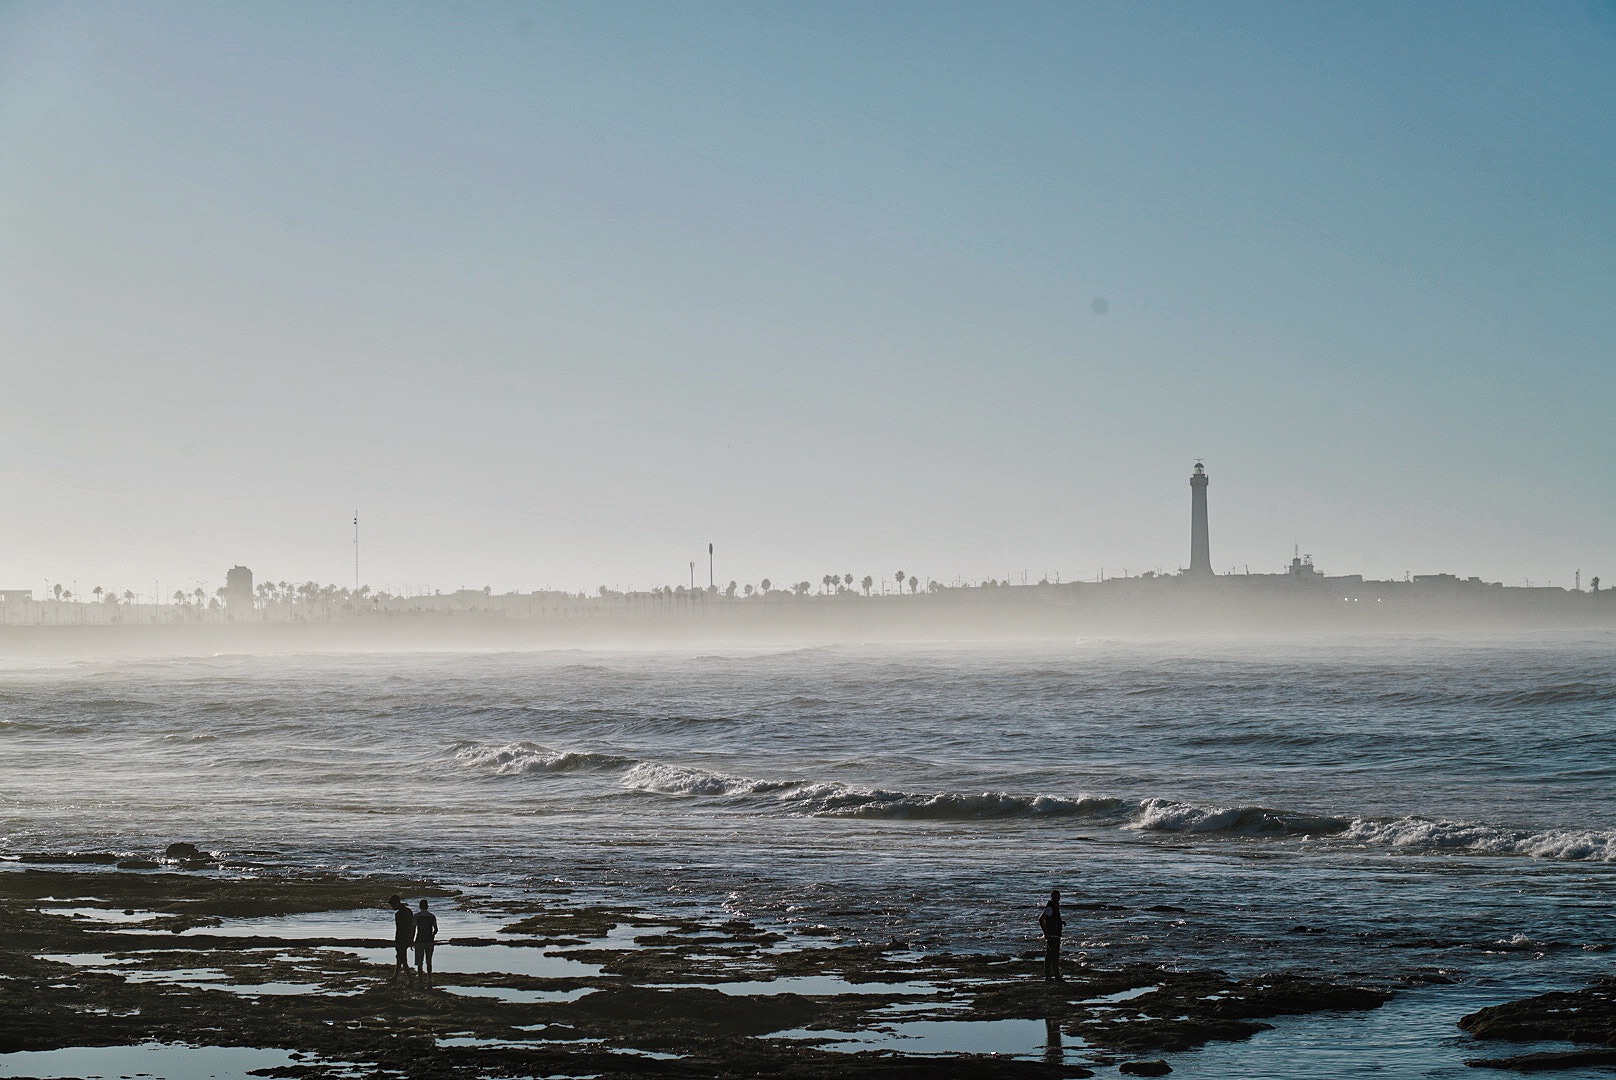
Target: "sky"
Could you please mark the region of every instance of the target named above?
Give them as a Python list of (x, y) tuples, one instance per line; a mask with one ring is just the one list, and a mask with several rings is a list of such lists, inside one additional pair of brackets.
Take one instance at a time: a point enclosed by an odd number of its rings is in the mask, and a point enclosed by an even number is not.
[(0, 588), (212, 589), (239, 562), (263, 579), (353, 584), (358, 512), (360, 579), (375, 588), (642, 588), (707, 581), (708, 543), (718, 584), (906, 573), (938, 581), (1091, 579), (1187, 566), (1191, 467), (1206, 463), (1214, 569), (1274, 573), (1300, 549), (1329, 574), (1455, 573), (1520, 585), (1616, 577), (1616, 187), (1616, 3), (612, 3), (0, 3)]

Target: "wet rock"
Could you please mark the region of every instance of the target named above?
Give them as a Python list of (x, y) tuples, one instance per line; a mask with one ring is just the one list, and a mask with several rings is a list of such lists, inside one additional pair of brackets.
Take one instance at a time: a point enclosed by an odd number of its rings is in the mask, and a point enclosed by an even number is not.
[[(1148, 963), (1107, 970), (1073, 964), (1067, 983), (1048, 984), (1030, 975), (1038, 968), (1006, 954), (896, 952), (890, 945), (817, 943), (782, 949), (775, 933), (726, 914), (709, 920), (527, 898), (507, 908), (473, 897), (464, 906), (510, 919), (504, 941), (600, 967), (562, 977), (457, 970), (455, 938), (439, 946), (437, 988), (387, 981), (388, 965), (361, 948), (368, 940), (210, 934), (199, 927), (237, 920), (323, 911), (373, 912), (378, 938), (392, 930), (382, 897), (456, 895), (428, 883), (386, 878), (264, 875), (243, 879), (165, 872), (32, 869), (0, 875), (0, 971), (0, 1051), (165, 1041), (284, 1048), (406, 1080), (500, 1080), (538, 1075), (671, 1078), (768, 1076), (780, 1080), (1064, 1080), (1133, 1060), (1262, 1031), (1261, 1016), (1378, 1005), (1385, 992), (1278, 975), (1238, 981), (1216, 972), (1165, 971)], [(886, 1047), (852, 1054), (783, 1031), (868, 1031), (892, 1023), (896, 1005), (906, 1020), (945, 1021), (1029, 1018), (1045, 1021), (1065, 1061), (1014, 1059), (986, 1054), (917, 1055)], [(82, 896), (84, 904), (136, 914), (139, 925), (66, 917), (47, 897)], [(815, 980), (778, 989), (827, 988), (823, 993), (723, 993), (727, 983), (796, 979)], [(313, 1079), (322, 1066), (298, 1062), (272, 1075)], [(74, 965), (42, 957), (76, 954), (111, 957), (110, 962)], [(596, 939), (618, 927), (612, 941), (579, 948), (558, 944)], [(189, 985), (197, 971), (210, 971), (205, 985)], [(260, 994), (266, 982), (289, 988)], [(190, 929), (180, 937), (150, 931)]]
[(164, 852), (164, 858), (173, 861), (183, 862), (192, 861), (200, 861), (208, 856), (193, 844), (186, 842), (176, 842), (168, 845)]
[(1119, 1066), (1119, 1072), (1128, 1075), (1151, 1077), (1164, 1076), (1172, 1072), (1171, 1066), (1163, 1059), (1122, 1062)]
[(1594, 1067), (1606, 1067), (1616, 1065), (1616, 1049), (1544, 1052), (1500, 1058), (1466, 1060), (1464, 1065), (1474, 1068), (1488, 1068), (1520, 1072), (1546, 1072)]
[(1577, 991), (1555, 992), (1485, 1008), (1462, 1018), (1457, 1025), (1479, 1039), (1498, 1039), (1524, 1042), (1549, 1040), (1601, 1044), (1616, 1044), (1616, 979), (1609, 979)]
[(628, 1025), (649, 1026), (675, 1025), (682, 1030), (706, 1028), (738, 1035), (759, 1035), (808, 1025), (820, 1015), (820, 1007), (800, 995), (739, 996), (701, 987), (662, 989), (626, 987), (596, 991), (569, 1005), (571, 1011)]
[(109, 853), (83, 852), (37, 852), (19, 854), (15, 860), (22, 863), (41, 864), (85, 864), (90, 865), (101, 864), (112, 865), (117, 863), (119, 856)]

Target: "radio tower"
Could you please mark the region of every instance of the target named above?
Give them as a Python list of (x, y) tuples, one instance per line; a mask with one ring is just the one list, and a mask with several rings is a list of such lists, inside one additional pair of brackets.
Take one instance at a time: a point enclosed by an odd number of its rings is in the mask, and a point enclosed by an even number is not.
[(1188, 573), (1194, 576), (1210, 577), (1213, 573), (1209, 556), (1207, 499), (1206, 491), (1209, 481), (1202, 463), (1196, 462), (1190, 481), (1192, 492), (1191, 555)]

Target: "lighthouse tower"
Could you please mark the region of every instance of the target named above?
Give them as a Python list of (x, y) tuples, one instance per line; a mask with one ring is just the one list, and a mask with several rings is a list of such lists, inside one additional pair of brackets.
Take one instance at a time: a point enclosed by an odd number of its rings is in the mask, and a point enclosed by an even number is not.
[(1209, 481), (1202, 463), (1196, 462), (1190, 481), (1192, 492), (1191, 557), (1188, 571), (1189, 575), (1210, 577), (1213, 573), (1209, 556), (1207, 499), (1207, 488)]

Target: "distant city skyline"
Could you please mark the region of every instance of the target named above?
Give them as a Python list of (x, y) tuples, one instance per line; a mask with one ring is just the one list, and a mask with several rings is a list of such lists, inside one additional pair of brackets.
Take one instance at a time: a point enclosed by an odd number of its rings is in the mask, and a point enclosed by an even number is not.
[(0, 7), (0, 337), (10, 407), (0, 440), (0, 588), (217, 586), (236, 563), (268, 579), (352, 583), (357, 507), (364, 581), (529, 591), (685, 584), (711, 542), (719, 581), (814, 580), (831, 571), (971, 580), (1176, 571), (1189, 565), (1189, 468), (1206, 463), (1212, 570), (1280, 571), (1299, 545), (1327, 573), (1390, 579), (1428, 572), (1567, 586), (1616, 567), (1616, 508), (1605, 469), (1616, 454), (1616, 262), (1615, 7), (1595, 5), (1186, 5), (661, 4), (237, 6), (20, 3)]

